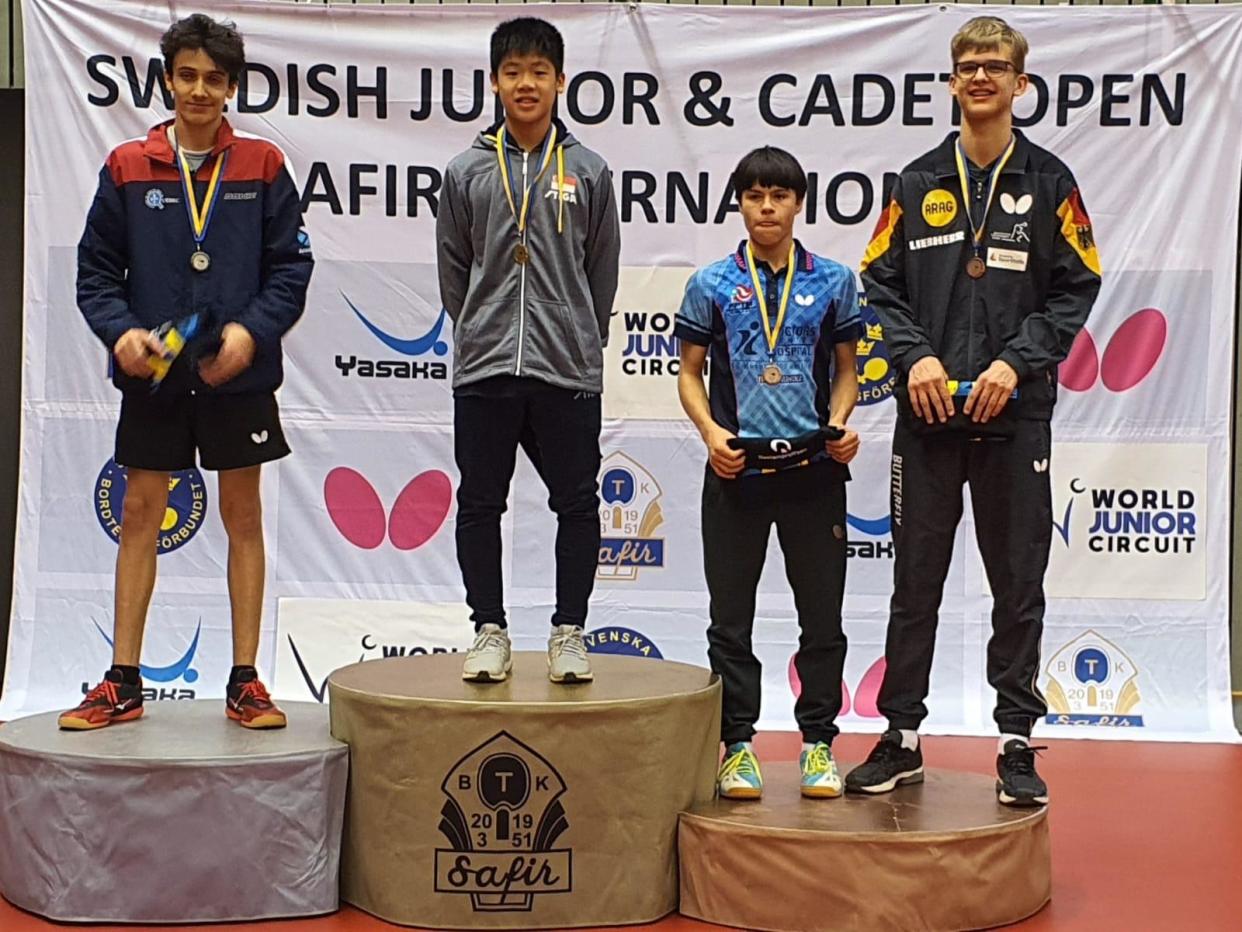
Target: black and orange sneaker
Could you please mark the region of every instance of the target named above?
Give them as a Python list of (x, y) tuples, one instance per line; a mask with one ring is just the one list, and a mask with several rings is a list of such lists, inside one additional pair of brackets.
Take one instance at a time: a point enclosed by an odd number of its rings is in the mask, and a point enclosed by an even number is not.
[(271, 701), (269, 694), (263, 684), (256, 677), (231, 683), (227, 686), (226, 715), (246, 728), (257, 729), (268, 729), (281, 728), (287, 726), (287, 719), (285, 713)]
[(123, 683), (120, 671), (108, 670), (99, 684), (88, 692), (79, 706), (61, 714), (58, 719), (59, 727), (64, 730), (90, 730), (102, 728), (114, 723), (136, 720), (143, 715), (143, 697), (141, 680), (135, 684)]

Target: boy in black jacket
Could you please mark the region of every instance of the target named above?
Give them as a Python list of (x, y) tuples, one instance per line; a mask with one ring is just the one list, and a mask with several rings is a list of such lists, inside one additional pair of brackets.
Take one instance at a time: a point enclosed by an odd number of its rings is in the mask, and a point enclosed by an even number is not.
[(891, 486), (895, 567), (886, 651), (887, 669), (878, 702), (890, 725), (866, 762), (846, 775), (846, 791), (881, 793), (923, 778), (917, 730), (924, 716), (938, 611), (962, 507), (962, 484), (970, 483), (978, 542), (994, 598), (987, 674), (997, 693), (995, 719), (1002, 735), (997, 760), (999, 801), (1011, 805), (1042, 805), (1049, 798), (1028, 740), (1033, 723), (1047, 711), (1037, 686), (1044, 608), (1043, 581), (1051, 542), (1050, 420), (1056, 395), (1057, 368), (1087, 318), (1100, 286), (1100, 265), (1089, 220), (1069, 168), (1012, 128), (1012, 101), (1027, 90), (1025, 37), (996, 17), (978, 17), (965, 24), (952, 41), (953, 75), (949, 86), (962, 110), (962, 129), (902, 170), (863, 261), (862, 279), (869, 303), (877, 311), (898, 375), (898, 419), (893, 444)]

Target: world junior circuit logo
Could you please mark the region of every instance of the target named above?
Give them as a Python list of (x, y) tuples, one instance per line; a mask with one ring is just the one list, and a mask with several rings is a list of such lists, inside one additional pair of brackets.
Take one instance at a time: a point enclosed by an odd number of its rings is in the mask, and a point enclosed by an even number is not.
[(1048, 707), (1046, 723), (1056, 725), (1126, 727), (1142, 727), (1144, 723), (1138, 681), (1139, 673), (1134, 663), (1119, 647), (1092, 630), (1088, 630), (1056, 652), (1046, 666), (1048, 679), (1045, 689)]
[(881, 402), (892, 396), (897, 377), (883, 337), (883, 327), (876, 312), (867, 303), (865, 297), (860, 297), (860, 313), (865, 335), (859, 339), (857, 345), (856, 362), (859, 387), (858, 403), (865, 406)]
[[(350, 299), (345, 293), (340, 294), (345, 303), (367, 330), (385, 347), (392, 352), (408, 358), (404, 359), (372, 359), (336, 354), (334, 363), (343, 378), (427, 380), (444, 381), (448, 376), (448, 365), (436, 358), (448, 356), (450, 346), (442, 337), (448, 312), (442, 307), (435, 322), (425, 333), (408, 339), (395, 336), (375, 325)], [(430, 360), (420, 359), (430, 354), (434, 358)]]
[(503, 730), (462, 758), (446, 775), (441, 787), (447, 798), (440, 813), (439, 829), (451, 847), (435, 851), (435, 892), (469, 895), (475, 912), (530, 912), (536, 895), (572, 892), (572, 848), (554, 848), (557, 839), (569, 828), (561, 797), (567, 786), (551, 762)]
[(600, 507), (601, 537), (597, 575), (600, 580), (636, 580), (641, 568), (658, 568), (664, 566), (664, 539), (653, 535), (664, 521), (660, 501), (662, 492), (653, 475), (637, 462), (618, 450), (610, 454), (603, 462), (600, 483)]
[[(206, 513), (208, 501), (204, 478), (196, 468), (174, 472), (170, 475), (168, 503), (156, 543), (157, 553), (162, 555), (179, 549), (196, 536), (201, 529)], [(127, 476), (125, 469), (117, 464), (114, 459), (109, 459), (97, 477), (94, 492), (94, 503), (96, 515), (101, 527), (115, 543), (119, 541)]]

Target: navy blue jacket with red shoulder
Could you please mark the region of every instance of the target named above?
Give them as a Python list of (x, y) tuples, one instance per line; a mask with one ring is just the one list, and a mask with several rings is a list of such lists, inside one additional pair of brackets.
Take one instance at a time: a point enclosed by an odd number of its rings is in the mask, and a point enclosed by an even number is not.
[[(132, 140), (113, 150), (100, 172), (99, 183), (78, 248), (77, 301), (82, 314), (109, 352), (124, 333), (133, 328), (151, 329), (191, 313), (199, 312), (208, 343), (229, 322), (241, 323), (254, 337), (257, 351), (249, 369), (214, 390), (231, 393), (273, 390), (284, 379), (280, 339), (302, 315), (313, 262), (295, 185), (281, 150), (271, 142), (235, 132), (225, 120), (221, 125), (215, 147), (195, 175), (196, 198), (201, 206), (217, 159), (225, 159), (215, 206), (203, 248), (212, 258), (209, 270), (193, 271), (189, 258), (196, 249), (173, 147), (167, 137), (167, 123), (153, 127), (144, 139)], [(114, 365), (113, 381), (121, 390), (147, 390), (149, 383), (126, 375)], [(188, 367), (180, 367), (192, 388), (208, 390)]]

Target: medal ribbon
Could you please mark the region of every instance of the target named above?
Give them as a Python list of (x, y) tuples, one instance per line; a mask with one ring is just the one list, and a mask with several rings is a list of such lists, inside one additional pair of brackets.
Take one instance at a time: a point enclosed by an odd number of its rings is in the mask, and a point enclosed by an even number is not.
[(200, 247), (206, 237), (208, 228), (218, 200), (219, 181), (228, 155), (227, 149), (217, 157), (203, 202), (200, 209), (194, 190), (194, 173), (178, 142), (176, 151), (186, 205), (196, 246)]
[(495, 135), (495, 147), (503, 185), (510, 208), (518, 227), (519, 234), (524, 234), (529, 206), (531, 192), (547, 169), (551, 161), (556, 141), (556, 126), (553, 124), (545, 140), (538, 160), (539, 168), (534, 178), (524, 189), (519, 211), (513, 189), (515, 177), (508, 164), (508, 154), (504, 146), (505, 128), (501, 127)]
[(774, 356), (786, 314), (787, 307), (792, 288), (795, 260), (795, 245), (791, 242), (786, 268), (785, 280), (775, 324), (770, 322), (764, 289), (760, 281), (754, 259), (749, 239), (745, 247), (747, 263), (759, 309), (770, 356)]
[(1002, 171), (1016, 149), (1016, 137), (1011, 137), (1011, 141), (1002, 155), (994, 164), (987, 181), (987, 197), (982, 218), (976, 228), (971, 208), (972, 202), (966, 160), (959, 135), (955, 148), (956, 165), (966, 214), (972, 231), (974, 253), (979, 256), (982, 252), (982, 241), (985, 235), (986, 223)]

